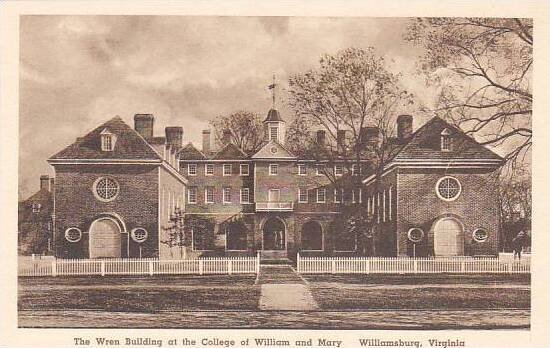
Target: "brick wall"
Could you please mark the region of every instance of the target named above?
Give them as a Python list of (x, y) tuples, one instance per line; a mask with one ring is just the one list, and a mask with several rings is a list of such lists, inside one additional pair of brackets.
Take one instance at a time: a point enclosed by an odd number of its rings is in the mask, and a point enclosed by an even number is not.
[[(454, 170), (421, 172), (410, 170), (400, 170), (397, 176), (398, 200), (399, 205), (398, 212), (397, 233), (398, 237), (398, 255), (406, 255), (411, 253), (411, 244), (407, 239), (407, 231), (413, 227), (419, 227), (423, 229), (428, 238), (417, 247), (417, 255), (433, 255), (433, 226), (436, 221), (445, 216), (450, 216), (459, 220), (464, 226), (464, 249), (465, 255), (496, 255), (498, 250), (499, 213), (498, 209), (498, 186), (495, 172), (479, 171), (472, 171), (467, 172)], [(435, 190), (437, 180), (446, 175), (453, 176), (461, 182), (462, 192), (456, 200), (449, 202), (444, 201), (437, 196)], [(489, 232), (489, 238), (484, 242), (478, 243), (473, 240), (472, 233), (477, 228), (486, 228)]]
[[(122, 233), (121, 256), (138, 257), (135, 253), (139, 251), (135, 242), (127, 235), (133, 228), (140, 227), (146, 229), (149, 235), (147, 240), (142, 245), (142, 257), (156, 257), (158, 253), (158, 225), (157, 221), (158, 207), (158, 168), (154, 166), (142, 165), (55, 165), (56, 187), (54, 194), (56, 218), (55, 223), (55, 234), (56, 256), (66, 258), (89, 257), (88, 242), (88, 231), (91, 223), (103, 214), (116, 214), (124, 221), (128, 233)], [(96, 199), (92, 189), (94, 182), (99, 178), (104, 176), (114, 179), (119, 183), (120, 188), (118, 196), (112, 202), (102, 202)], [(77, 227), (84, 233), (80, 242), (72, 243), (66, 241), (64, 234), (68, 227)]]

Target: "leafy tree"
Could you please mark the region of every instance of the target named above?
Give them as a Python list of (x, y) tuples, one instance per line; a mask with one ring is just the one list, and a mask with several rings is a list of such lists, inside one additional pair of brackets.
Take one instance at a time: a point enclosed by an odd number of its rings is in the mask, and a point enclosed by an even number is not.
[(247, 111), (242, 110), (228, 115), (218, 117), (211, 122), (212, 127), (214, 128), (215, 136), (218, 145), (222, 145), (223, 133), (225, 130), (229, 130), (231, 134), (231, 141), (246, 153), (255, 152), (260, 149), (263, 139), (263, 126), (260, 118), (257, 114)]
[(428, 82), (438, 85), (441, 90), (436, 111), (444, 114), (457, 125), (476, 137), (483, 145), (502, 146), (507, 150), (506, 158), (514, 165), (518, 158), (521, 162), (531, 148), (532, 134), (531, 124), (532, 106), (533, 23), (531, 19), (507, 18), (418, 18), (411, 21), (404, 38), (423, 48), (424, 52), (420, 59), (420, 67), (428, 78)]

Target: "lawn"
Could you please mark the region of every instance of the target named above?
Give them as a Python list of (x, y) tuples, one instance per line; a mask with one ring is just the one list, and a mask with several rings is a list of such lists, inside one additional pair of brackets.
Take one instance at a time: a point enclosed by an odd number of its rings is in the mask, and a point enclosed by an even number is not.
[(110, 277), (20, 278), (19, 283), (19, 294), (18, 309), (23, 310), (70, 310), (83, 309), (92, 310), (142, 312), (174, 311), (217, 310), (257, 310), (260, 293), (259, 286), (254, 285), (255, 276), (183, 276), (162, 278), (148, 277)]
[(430, 276), (393, 276), (327, 275), (306, 276), (314, 298), (323, 310), (363, 310), (386, 309), (414, 309), (419, 310), (442, 309), (500, 309), (513, 308), (530, 309), (530, 276), (463, 276), (442, 275)]

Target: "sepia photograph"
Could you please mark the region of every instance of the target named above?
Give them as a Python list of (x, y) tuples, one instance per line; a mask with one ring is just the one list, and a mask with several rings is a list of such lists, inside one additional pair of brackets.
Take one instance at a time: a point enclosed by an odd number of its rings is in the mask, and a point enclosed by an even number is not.
[[(77, 15), (23, 14), (19, 17), (18, 121), (17, 328), (407, 330), (531, 330), (532, 146), (534, 18), (498, 17), (237, 16), (219, 15)], [(284, 337), (256, 338), (250, 346), (288, 346), (294, 344)], [(360, 342), (360, 346), (377, 347), (396, 345), (373, 337)], [(302, 346), (340, 346), (337, 340), (320, 338)], [(424, 346), (463, 346), (451, 340)], [(131, 346), (154, 345), (153, 341), (131, 342)]]

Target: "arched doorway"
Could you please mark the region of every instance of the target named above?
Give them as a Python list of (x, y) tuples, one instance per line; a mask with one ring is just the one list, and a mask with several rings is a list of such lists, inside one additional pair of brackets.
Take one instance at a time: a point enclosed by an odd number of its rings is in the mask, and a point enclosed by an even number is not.
[(282, 220), (278, 218), (270, 218), (264, 223), (263, 230), (263, 250), (286, 250), (286, 229), (284, 224)]
[(241, 222), (232, 222), (227, 225), (226, 230), (226, 250), (230, 251), (235, 250), (247, 250), (247, 229), (245, 225)]
[(314, 221), (309, 221), (302, 226), (301, 235), (301, 249), (304, 250), (319, 251), (323, 250), (323, 235), (321, 226), (318, 222)]
[(91, 224), (89, 232), (89, 258), (121, 258), (121, 229), (118, 223), (113, 218), (104, 217), (96, 220)]
[(464, 248), (463, 227), (455, 218), (444, 218), (438, 221), (437, 221), (434, 227), (434, 252), (435, 256), (460, 256), (464, 254)]

